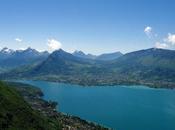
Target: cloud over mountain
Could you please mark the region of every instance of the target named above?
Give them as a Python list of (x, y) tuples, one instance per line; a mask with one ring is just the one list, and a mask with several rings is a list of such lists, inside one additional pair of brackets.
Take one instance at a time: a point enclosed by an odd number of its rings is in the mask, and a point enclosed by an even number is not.
[(156, 42), (155, 44), (155, 48), (165, 49), (169, 47), (168, 44), (164, 43)]
[(49, 46), (49, 51), (53, 51), (61, 48), (62, 46), (61, 42), (58, 41), (54, 39), (48, 39), (47, 44), (48, 48)]
[(175, 34), (173, 34), (169, 33), (167, 39), (166, 37), (165, 41), (171, 43), (173, 45), (175, 45)]

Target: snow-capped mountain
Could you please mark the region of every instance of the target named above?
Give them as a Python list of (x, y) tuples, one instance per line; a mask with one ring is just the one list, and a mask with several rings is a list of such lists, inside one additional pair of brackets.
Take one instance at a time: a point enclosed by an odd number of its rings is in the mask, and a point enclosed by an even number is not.
[(6, 47), (4, 47), (0, 52), (0, 60), (6, 59), (10, 57), (10, 55), (11, 57), (14, 52), (14, 50), (10, 49), (9, 49)]
[(4, 47), (0, 52), (0, 53), (9, 54), (14, 52), (15, 51), (6, 47)]
[(114, 60), (118, 58), (123, 55), (121, 52), (107, 53), (99, 55), (85, 54), (84, 52), (80, 51), (74, 51), (72, 54), (77, 57), (83, 58), (96, 60), (100, 60), (105, 61)]
[(11, 67), (9, 68), (17, 67), (17, 66), (30, 64), (36, 62), (40, 62), (47, 58), (49, 54), (47, 51), (41, 52), (37, 51), (37, 50), (30, 48), (30, 47), (24, 50), (13, 50), (6, 47), (4, 48), (0, 51), (0, 68), (7, 68)]

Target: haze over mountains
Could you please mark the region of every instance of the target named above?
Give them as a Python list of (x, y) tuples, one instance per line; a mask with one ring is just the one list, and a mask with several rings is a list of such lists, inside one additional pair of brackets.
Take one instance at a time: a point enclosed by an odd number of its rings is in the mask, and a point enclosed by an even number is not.
[(3, 69), (13, 68), (18, 67), (24, 65), (32, 64), (34, 63), (41, 62), (48, 57), (49, 53), (47, 51), (41, 52), (38, 51), (34, 49), (30, 48), (28, 48), (24, 50), (15, 50), (17, 51), (10, 49), (9, 49), (6, 47), (4, 48), (0, 51), (0, 68)]
[(121, 52), (107, 53), (103, 54), (96, 56), (98, 55), (86, 54), (84, 52), (80, 51), (76, 51), (72, 54), (75, 56), (82, 58), (92, 59), (97, 60), (103, 60), (104, 61), (117, 59), (119, 57), (123, 55)]
[(105, 54), (98, 56), (92, 56), (87, 58), (88, 54), (87, 55), (82, 52), (75, 52), (72, 54), (65, 51), (61, 49), (57, 50), (50, 54), (47, 52), (39, 52), (33, 49), (29, 48), (22, 51), (15, 51), (15, 52), (11, 50), (7, 51), (2, 50), (1, 53), (9, 55), (7, 59), (1, 58), (1, 66), (5, 64), (4, 60), (9, 66), (13, 66), (15, 69), (2, 73), (0, 76), (1, 79), (6, 79), (10, 78), (15, 79), (34, 79), (54, 81), (79, 84), (86, 85), (105, 85), (128, 84), (143, 84), (156, 87), (171, 87), (171, 88), (175, 86), (175, 50), (168, 50), (153, 48), (133, 52), (123, 55), (119, 53)]
[[(4, 47), (0, 52), (0, 67), (1, 71), (3, 68), (4, 70), (10, 68), (14, 68), (19, 66), (32, 64), (36, 63), (41, 62), (46, 59), (49, 55), (49, 52), (47, 51), (40, 52), (34, 49), (30, 48), (30, 47), (24, 50), (13, 50), (6, 47)], [(72, 55), (82, 58), (89, 59), (94, 59), (105, 60), (116, 59), (123, 54), (120, 53), (120, 52), (105, 54), (103, 54), (99, 56), (94, 55), (90, 54), (87, 54), (87, 56), (84, 52), (80, 51), (75, 51)]]

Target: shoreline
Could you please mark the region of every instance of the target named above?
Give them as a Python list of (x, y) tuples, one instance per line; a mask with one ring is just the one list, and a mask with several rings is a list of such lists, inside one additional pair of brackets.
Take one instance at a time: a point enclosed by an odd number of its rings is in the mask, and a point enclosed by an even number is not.
[(152, 84), (151, 86), (149, 83), (121, 83), (117, 84), (119, 83), (115, 84), (116, 83), (108, 84), (83, 84), (68, 82), (70, 83), (66, 82), (62, 82), (54, 80), (50, 80), (38, 79), (34, 79), (28, 78), (30, 79), (23, 78), (21, 79), (18, 79), (6, 80), (3, 81), (12, 81), (16, 82), (17, 81), (24, 81), (22, 80), (27, 81), (37, 81), (50, 82), (64, 84), (73, 85), (81, 87), (95, 87), (93, 86), (100, 87), (105, 87), (103, 86), (114, 87), (112, 86), (116, 87), (120, 85), (121, 86), (143, 86), (147, 88), (156, 89), (162, 89), (175, 90), (175, 86), (171, 87), (173, 86), (169, 87), (163, 87), (167, 85), (160, 85), (162, 86)]
[[(56, 107), (58, 103), (53, 101), (47, 101), (44, 99), (43, 98), (44, 95), (40, 88), (28, 84), (16, 82), (7, 82), (7, 84), (9, 84), (15, 88), (22, 96), (27, 103), (35, 110), (41, 113), (45, 116), (53, 119), (58, 121), (62, 123), (63, 130), (68, 130), (71, 128), (72, 130), (76, 130), (78, 126), (80, 128), (78, 129), (95, 130), (112, 130), (111, 128), (104, 126), (101, 124), (100, 124), (87, 120), (79, 118), (81, 117), (75, 116), (61, 112), (59, 112), (56, 108)], [(58, 108), (59, 110), (59, 105)]]

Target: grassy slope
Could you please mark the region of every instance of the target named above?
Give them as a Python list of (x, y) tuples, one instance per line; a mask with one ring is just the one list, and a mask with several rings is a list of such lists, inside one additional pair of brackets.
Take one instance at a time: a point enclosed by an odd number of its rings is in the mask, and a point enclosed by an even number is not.
[(10, 88), (5, 84), (1, 82), (0, 83), (0, 129), (3, 130), (25, 130), (54, 130), (59, 129), (59, 126), (57, 125), (52, 121), (45, 117), (44, 117), (37, 112), (32, 109), (23, 99), (13, 88)]

